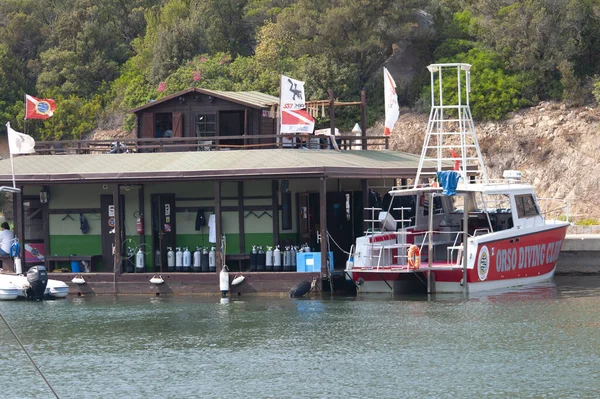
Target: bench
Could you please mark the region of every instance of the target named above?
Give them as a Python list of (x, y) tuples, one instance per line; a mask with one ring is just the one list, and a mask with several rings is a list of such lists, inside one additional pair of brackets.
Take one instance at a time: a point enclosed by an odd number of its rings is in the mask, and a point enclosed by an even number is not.
[(90, 272), (100, 272), (99, 267), (99, 263), (102, 259), (102, 255), (76, 255), (58, 256), (45, 256), (45, 264), (47, 271), (52, 272), (56, 267), (57, 263), (61, 262), (65, 262), (69, 263), (69, 268), (71, 262), (76, 261), (80, 262), (84, 261), (87, 262), (90, 268)]

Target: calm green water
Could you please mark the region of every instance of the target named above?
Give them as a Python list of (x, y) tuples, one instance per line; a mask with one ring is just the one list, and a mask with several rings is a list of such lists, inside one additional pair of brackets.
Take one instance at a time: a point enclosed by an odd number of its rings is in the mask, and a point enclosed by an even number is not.
[[(221, 305), (218, 298), (179, 298), (120, 297), (75, 298), (40, 303), (0, 302), (0, 309), (61, 398), (489, 398), (600, 398), (600, 277), (557, 277), (555, 282), (526, 289), (464, 299), (458, 296), (427, 298), (390, 298), (386, 296), (322, 299), (248, 298)], [(0, 398), (49, 398), (53, 397), (4, 324), (0, 323)]]

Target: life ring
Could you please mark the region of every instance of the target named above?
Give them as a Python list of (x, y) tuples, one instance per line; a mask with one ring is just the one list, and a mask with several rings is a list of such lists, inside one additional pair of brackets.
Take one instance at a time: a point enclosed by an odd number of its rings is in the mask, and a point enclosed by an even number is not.
[(409, 268), (412, 269), (419, 269), (421, 260), (419, 247), (416, 245), (411, 245), (408, 250), (408, 260)]

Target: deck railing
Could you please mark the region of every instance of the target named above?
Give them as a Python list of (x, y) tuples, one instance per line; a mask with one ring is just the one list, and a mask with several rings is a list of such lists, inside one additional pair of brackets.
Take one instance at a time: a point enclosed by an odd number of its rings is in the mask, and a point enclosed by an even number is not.
[(331, 136), (285, 134), (281, 135), (224, 136), (198, 137), (150, 138), (120, 139), (94, 140), (36, 141), (36, 154), (44, 155), (53, 154), (92, 154), (134, 152), (172, 152), (195, 151), (242, 150), (275, 148), (304, 149), (319, 149), (338, 148), (342, 150), (378, 149), (389, 149), (389, 136), (369, 136), (365, 137), (351, 136), (335, 136), (335, 145), (332, 141)]

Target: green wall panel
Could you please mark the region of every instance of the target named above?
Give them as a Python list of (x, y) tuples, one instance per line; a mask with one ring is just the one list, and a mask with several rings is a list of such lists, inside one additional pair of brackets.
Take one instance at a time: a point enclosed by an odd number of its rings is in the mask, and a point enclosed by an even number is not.
[(61, 256), (74, 255), (98, 255), (102, 254), (101, 239), (99, 235), (80, 235), (54, 235), (50, 236), (50, 250), (47, 255), (57, 255)]

